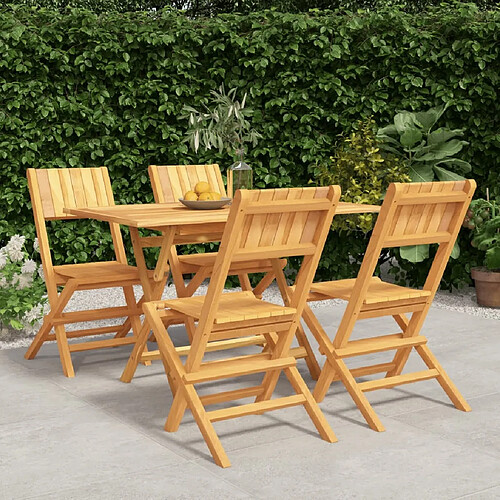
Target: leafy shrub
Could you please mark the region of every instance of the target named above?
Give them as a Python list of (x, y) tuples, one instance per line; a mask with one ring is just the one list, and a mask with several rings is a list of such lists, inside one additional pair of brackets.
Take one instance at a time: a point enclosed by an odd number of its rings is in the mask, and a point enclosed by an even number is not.
[(464, 178), (460, 174), (467, 175), (471, 170), (471, 164), (455, 156), (469, 143), (456, 137), (463, 137), (465, 128), (452, 130), (446, 127), (434, 128), (446, 109), (444, 105), (424, 111), (418, 112), (402, 111), (396, 114), (392, 124), (378, 130), (377, 137), (381, 141), (382, 148), (403, 158), (407, 164), (409, 169), (411, 180), (415, 182), (422, 182), (459, 180)]
[(484, 253), (484, 265), (490, 270), (500, 272), (500, 206), (497, 202), (484, 199), (477, 199), (472, 202), (465, 221), (464, 225), (473, 231), (472, 246)]
[(4, 247), (0, 248), (0, 330), (2, 325), (7, 325), (15, 329), (31, 328), (42, 318), (47, 300), (45, 296), (45, 285), (41, 276), (41, 268), (28, 254), (25, 247), (25, 236), (14, 235)]
[[(97, 13), (114, 12), (143, 11), (159, 9), (166, 7), (185, 10), (186, 14), (193, 17), (212, 16), (229, 13), (248, 13), (272, 8), (282, 12), (307, 12), (312, 9), (349, 9), (355, 11), (359, 9), (378, 9), (396, 2), (392, 0), (241, 0), (237, 1), (231, 0), (0, 0), (0, 5), (17, 4), (64, 10), (68, 8), (85, 8)], [(440, 4), (442, 0), (398, 0), (397, 4), (407, 12), (415, 12), (420, 13), (424, 10)], [(475, 0), (471, 2), (483, 9), (494, 8), (497, 4), (497, 0)]]
[[(209, 19), (190, 19), (175, 12), (153, 12), (97, 15), (76, 9), (62, 13), (18, 7), (2, 9), (0, 17), (0, 210), (0, 242), (4, 243), (21, 228), (29, 239), (35, 235), (25, 176), (26, 167), (42, 168), (107, 165), (118, 202), (126, 203), (153, 201), (146, 165), (215, 162), (224, 168), (233, 163), (227, 154), (214, 151), (192, 153), (184, 142), (188, 122), (179, 120), (184, 104), (198, 109), (208, 102), (210, 91), (222, 84), (248, 93), (255, 111), (251, 124), (263, 137), (248, 153), (248, 161), (252, 166), (256, 188), (306, 185), (319, 158), (329, 158), (339, 133), (349, 133), (358, 119), (372, 115), (378, 123), (388, 122), (398, 109), (421, 110), (448, 103), (445, 127), (466, 129), (467, 150), (463, 159), (470, 162), (479, 187), (489, 185), (500, 197), (500, 171), (498, 167), (499, 127), (496, 99), (500, 80), (498, 35), (500, 15), (497, 11), (481, 12), (473, 4), (436, 7), (416, 17), (395, 7), (376, 12), (288, 14), (272, 12), (222, 16)], [(99, 224), (68, 221), (54, 227), (52, 242), (56, 263), (73, 262), (90, 252), (103, 259), (112, 258), (112, 249), (102, 237)], [(337, 246), (338, 235), (331, 235), (320, 269), (321, 277), (335, 277), (351, 270), (347, 253), (364, 242), (355, 235)], [(467, 241), (467, 259), (448, 265), (445, 283), (464, 283), (470, 279), (464, 269), (473, 258)], [(409, 279), (417, 281), (418, 265), (406, 267)]]
[[(340, 185), (342, 189), (342, 200), (348, 202), (370, 204), (380, 204), (390, 183), (395, 182), (409, 182), (408, 169), (405, 162), (394, 155), (380, 150), (378, 141), (374, 131), (375, 123), (373, 119), (368, 119), (363, 122), (358, 122), (357, 129), (347, 136), (343, 136), (332, 157), (330, 165), (322, 165), (315, 169), (315, 178), (322, 185)], [(368, 233), (373, 227), (374, 214), (359, 214), (361, 215), (341, 216), (335, 217), (332, 226), (333, 230)]]

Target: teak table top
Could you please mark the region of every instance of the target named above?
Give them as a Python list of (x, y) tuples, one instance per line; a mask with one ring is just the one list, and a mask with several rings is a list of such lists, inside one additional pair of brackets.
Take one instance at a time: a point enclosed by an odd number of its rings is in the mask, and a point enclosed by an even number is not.
[[(229, 207), (216, 210), (192, 210), (179, 203), (168, 203), (166, 204), (152, 204), (118, 205), (107, 207), (83, 208), (65, 208), (63, 212), (83, 218), (90, 218), (107, 222), (112, 222), (137, 228), (159, 229), (171, 226), (176, 226), (226, 222), (229, 212)], [(340, 202), (335, 214), (375, 213), (380, 211), (380, 206), (373, 205)]]

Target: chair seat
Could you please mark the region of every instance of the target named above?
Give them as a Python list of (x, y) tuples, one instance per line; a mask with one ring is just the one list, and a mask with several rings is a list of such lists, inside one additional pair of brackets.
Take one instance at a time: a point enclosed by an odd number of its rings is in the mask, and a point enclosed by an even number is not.
[(89, 283), (94, 283), (97, 278), (102, 283), (118, 281), (135, 281), (140, 282), (139, 274), (136, 267), (114, 261), (101, 262), (73, 264), (54, 266), (54, 270), (56, 274), (57, 285), (66, 283), (70, 279), (78, 279), (82, 284)]
[[(223, 294), (220, 300), (217, 314), (214, 323), (219, 324), (249, 320), (260, 319), (293, 315), (295, 311), (295, 308), (286, 307), (273, 304), (257, 299), (252, 292), (235, 292)], [(163, 302), (164, 306), (196, 319), (200, 318), (202, 308), (205, 296), (194, 296), (190, 297), (170, 300)]]
[[(382, 281), (379, 277), (372, 277), (363, 304), (373, 304), (411, 299), (425, 298), (431, 295), (430, 291), (421, 290), (404, 287)], [(322, 295), (321, 299), (311, 294), (310, 300), (323, 300), (325, 295), (329, 298), (337, 298), (349, 301), (356, 279), (345, 279), (335, 281), (314, 283), (311, 288), (311, 293)]]
[[(181, 264), (182, 274), (196, 273), (200, 267), (213, 267), (217, 256), (217, 252), (211, 252), (207, 253), (201, 253), (185, 255), (179, 255), (179, 261)], [(272, 265), (271, 260), (267, 259), (262, 260), (256, 260), (237, 262), (233, 262), (230, 267), (229, 274), (237, 274), (238, 271), (251, 273), (264, 272), (272, 272)], [(282, 268), (286, 265), (286, 259), (280, 259), (280, 264)]]

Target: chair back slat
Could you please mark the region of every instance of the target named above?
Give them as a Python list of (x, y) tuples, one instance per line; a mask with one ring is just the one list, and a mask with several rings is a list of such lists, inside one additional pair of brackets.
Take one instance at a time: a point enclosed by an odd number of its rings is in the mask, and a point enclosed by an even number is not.
[(47, 169), (28, 169), (27, 173), (30, 183), (36, 182), (38, 186), (38, 192), (40, 199), (35, 201), (41, 206), (44, 219), (48, 220), (61, 219), (74, 219), (79, 217), (64, 213), (64, 208), (75, 208), (107, 206), (114, 205), (114, 198), (106, 186), (110, 183), (108, 173), (105, 167), (93, 168)]
[(260, 249), (264, 254), (266, 247), (279, 246), (287, 246), (292, 253), (294, 245), (312, 242), (322, 215), (329, 207), (330, 203), (327, 197), (329, 189), (325, 188), (305, 188), (257, 190), (251, 192), (242, 224), (242, 229), (239, 250), (248, 249)]
[(154, 195), (156, 203), (164, 203), (177, 202), (179, 198), (182, 198), (186, 192), (192, 190), (197, 183), (201, 181), (208, 182), (214, 191), (219, 192), (222, 196), (226, 197), (226, 191), (220, 170), (218, 164), (210, 164), (208, 165), (165, 165), (161, 166), (153, 165), (149, 165), (149, 173), (152, 185)]
[(390, 226), (382, 242), (383, 246), (404, 246), (431, 243), (444, 243), (447, 237), (448, 241), (452, 239), (457, 225), (453, 223), (455, 214), (461, 210), (464, 204), (470, 202), (470, 181), (399, 184), (392, 201), (394, 212)]

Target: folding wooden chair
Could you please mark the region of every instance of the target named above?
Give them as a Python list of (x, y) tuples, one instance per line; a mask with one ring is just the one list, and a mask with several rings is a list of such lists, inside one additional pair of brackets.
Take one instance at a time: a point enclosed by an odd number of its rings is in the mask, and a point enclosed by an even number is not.
[[(230, 463), (211, 423), (218, 421), (303, 404), (324, 441), (335, 442), (336, 438), (295, 366), (296, 360), (290, 349), (333, 216), (340, 194), (340, 188), (331, 186), (326, 188), (305, 188), (250, 191), (238, 191), (235, 196), (206, 295), (146, 303), (144, 309), (148, 320), (154, 330), (174, 397), (165, 428), (169, 432), (177, 431), (186, 408), (190, 409), (217, 464), (226, 468)], [(289, 292), (288, 305), (279, 306), (258, 299), (249, 291), (222, 293), (228, 272), (233, 262), (242, 262), (255, 259), (270, 258), (279, 270), (278, 258), (292, 256), (304, 256), (293, 293)], [(201, 396), (194, 385), (215, 380), (242, 376), (255, 373), (265, 373), (261, 385)], [(191, 347), (175, 347), (167, 331), (169, 325), (178, 322), (179, 317), (190, 318), (197, 322)], [(205, 354), (250, 344), (255, 336), (268, 343), (268, 349), (260, 354), (251, 354), (209, 361), (204, 360)], [(281, 371), (284, 371), (296, 394), (291, 396), (271, 399)], [(204, 406), (255, 396), (255, 402), (228, 408), (207, 411)], [(181, 355), (188, 355), (185, 364), (181, 362)]]
[[(470, 412), (470, 408), (426, 344), (427, 340), (420, 331), (439, 285), (475, 188), (475, 181), (468, 180), (454, 182), (392, 184), (388, 190), (357, 278), (313, 284), (308, 300), (314, 301), (338, 298), (348, 301), (343, 317), (332, 343), (308, 306), (304, 310), (304, 318), (327, 358), (314, 391), (314, 396), (318, 402), (322, 401), (333, 380), (341, 380), (372, 429), (383, 432), (384, 427), (365, 396), (364, 392), (435, 378), (458, 409)], [(398, 247), (433, 243), (439, 244), (430, 272), (422, 289), (413, 289), (385, 282), (373, 276), (381, 250), (390, 247)], [(350, 336), (357, 320), (391, 315), (401, 329), (400, 333), (350, 341)], [(349, 370), (343, 359), (347, 358), (396, 349), (393, 361)], [(402, 374), (403, 369), (414, 347), (429, 369), (414, 373)], [(385, 372), (385, 378), (361, 382), (356, 381), (357, 377)]]
[[(87, 263), (53, 266), (45, 220), (73, 219), (77, 217), (64, 213), (63, 208), (108, 206), (115, 205), (107, 168), (95, 168), (45, 169), (27, 169), (27, 175), (44, 274), (51, 311), (45, 317), (42, 325), (25, 355), (25, 359), (34, 359), (43, 343), (56, 340), (64, 374), (69, 378), (75, 375), (70, 353), (75, 352), (135, 343), (136, 337), (127, 335), (131, 327), (136, 335), (141, 327), (140, 316), (142, 312), (134, 296), (133, 285), (141, 283), (137, 268), (128, 265), (119, 226), (112, 222), (110, 226), (116, 261)], [(127, 306), (104, 308), (63, 313), (64, 309), (74, 292), (79, 290), (98, 289), (109, 287), (122, 287)], [(120, 317), (127, 317), (126, 321), (120, 325), (78, 330), (67, 332), (64, 325), (68, 324)], [(115, 333), (115, 338), (68, 344), (68, 338)], [(56, 333), (50, 333), (53, 327)], [(59, 294), (58, 287), (63, 288)]]
[[(205, 165), (149, 166), (149, 173), (156, 203), (166, 203), (175, 202), (200, 181), (206, 181), (223, 196), (227, 195), (220, 170), (217, 164)], [(213, 252), (185, 255), (178, 255), (174, 245), (171, 252), (170, 258), (172, 276), (178, 297), (188, 297), (192, 295), (204, 280), (211, 276), (217, 253)], [(259, 299), (276, 277), (271, 261), (265, 258), (242, 262), (233, 262), (228, 272), (229, 276), (237, 276), (243, 291), (252, 291)], [(306, 349), (305, 361), (312, 376), (316, 381), (321, 371), (312, 348), (301, 326), (296, 333), (298, 343)], [(205, 234), (195, 233), (195, 237), (200, 241), (220, 241), (221, 233), (215, 225), (207, 225)], [(248, 275), (254, 273), (264, 273), (264, 277), (253, 289)], [(184, 232), (178, 236), (176, 242), (181, 244), (183, 237), (188, 241), (192, 241), (194, 235)], [(186, 274), (193, 274), (193, 277), (186, 286), (182, 277)], [(286, 267), (287, 259), (280, 259), (281, 268)]]

